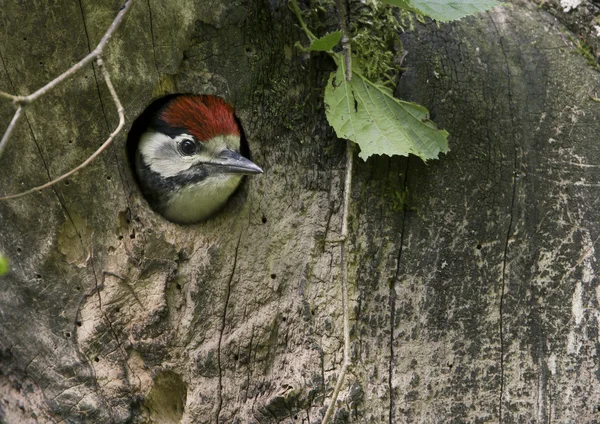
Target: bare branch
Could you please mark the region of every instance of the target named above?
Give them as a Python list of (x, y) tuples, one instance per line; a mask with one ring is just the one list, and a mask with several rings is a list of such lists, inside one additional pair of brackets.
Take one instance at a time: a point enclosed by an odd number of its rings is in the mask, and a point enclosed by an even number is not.
[(20, 97), (18, 96), (12, 95), (8, 93), (1, 91), (0, 92), (0, 97), (2, 97), (11, 100), (16, 103), (17, 102), (19, 101)]
[(52, 186), (59, 182), (64, 180), (88, 165), (105, 150), (107, 149), (114, 139), (124, 127), (125, 121), (124, 109), (118, 97), (111, 80), (108, 72), (105, 67), (101, 57), (97, 57), (97, 64), (102, 74), (118, 112), (119, 118), (119, 122), (116, 128), (102, 145), (90, 156), (85, 161), (75, 168), (55, 179), (47, 183), (24, 192), (3, 197), (0, 197), (0, 201), (22, 197), (35, 192)]
[(18, 120), (23, 107), (33, 102), (69, 78), (96, 59), (100, 57), (107, 43), (123, 21), (125, 16), (133, 4), (134, 0), (126, 0), (119, 12), (96, 48), (81, 60), (66, 71), (33, 93), (26, 96), (18, 96), (3, 92), (0, 92), (0, 97), (9, 99), (19, 106), (15, 115), (3, 137), (0, 143), (0, 158), (14, 126)]
[(13, 131), (23, 112), (23, 106), (19, 106), (16, 111), (11, 121), (0, 142), (0, 156), (1, 156), (6, 146), (7, 142)]
[(74, 65), (68, 70), (35, 92), (22, 98), (22, 100), (17, 100), (18, 103), (24, 104), (31, 103), (76, 73), (95, 59), (101, 55), (108, 41), (123, 21), (125, 16), (133, 3), (133, 0), (126, 0), (124, 5), (95, 49), (81, 60), (81, 61)]

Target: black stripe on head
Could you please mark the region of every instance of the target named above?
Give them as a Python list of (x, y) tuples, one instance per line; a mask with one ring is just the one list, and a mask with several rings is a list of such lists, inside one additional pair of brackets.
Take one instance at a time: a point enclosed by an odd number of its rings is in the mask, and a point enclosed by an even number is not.
[[(174, 129), (165, 127), (165, 123), (161, 121), (158, 117), (164, 108), (174, 99), (182, 95), (187, 95), (187, 93), (180, 93), (165, 96), (155, 100), (145, 109), (139, 117), (135, 119), (128, 134), (126, 145), (126, 152), (128, 161), (132, 170), (135, 170), (135, 160), (137, 148), (141, 137), (144, 133), (150, 129), (155, 129), (165, 133), (172, 137), (172, 134), (177, 135), (182, 133), (182, 129)], [(133, 171), (135, 179), (139, 186), (139, 176)]]

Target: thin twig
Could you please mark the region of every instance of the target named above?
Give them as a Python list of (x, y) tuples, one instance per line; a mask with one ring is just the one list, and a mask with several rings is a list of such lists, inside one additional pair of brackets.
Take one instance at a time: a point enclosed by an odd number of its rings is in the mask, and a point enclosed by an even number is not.
[(47, 183), (18, 194), (0, 197), (0, 201), (22, 197), (35, 192), (49, 187), (67, 178), (87, 166), (107, 148), (118, 134), (124, 128), (125, 120), (124, 109), (118, 97), (108, 73), (100, 56), (96, 60), (98, 66), (102, 74), (118, 112), (119, 118), (119, 123), (115, 130), (110, 135), (106, 141), (90, 156), (85, 161), (75, 168), (55, 179)]
[[(346, 374), (348, 369), (351, 364), (350, 355), (350, 334), (347, 279), (346, 254), (345, 250), (348, 230), (348, 216), (352, 176), (354, 143), (350, 140), (346, 140), (346, 169), (344, 189), (344, 197), (342, 223), (340, 250), (343, 316), (344, 328), (343, 336), (344, 340), (344, 357), (342, 366), (327, 410), (322, 422), (322, 424), (327, 424), (332, 417), (340, 391), (344, 383)], [(336, 0), (337, 9), (341, 28), (343, 32), (342, 45), (344, 54), (345, 74), (346, 81), (350, 82), (352, 77), (351, 54), (350, 40), (346, 17), (345, 9), (342, 0)]]
[[(3, 92), (0, 92), (0, 96), (12, 100), (14, 104), (18, 105), (19, 107), (0, 143), (0, 157), (14, 127), (14, 126), (24, 107), (32, 103), (69, 78), (89, 64), (94, 60), (99, 58), (108, 42), (123, 21), (125, 16), (133, 4), (134, 0), (126, 0), (119, 12), (96, 48), (81, 60), (66, 71), (33, 93), (26, 96), (18, 96)], [(35, 191), (40, 188), (30, 190), (26, 193)], [(1, 199), (14, 198), (10, 196)], [(49, 185), (39, 186), (42, 187), (53, 185), (49, 183)], [(60, 179), (67, 178), (61, 175)], [(81, 169), (80, 167), (75, 169)]]
[(5, 98), (13, 101), (14, 102), (18, 101), (19, 97), (2, 91), (0, 91), (0, 97), (4, 97)]
[(17, 98), (16, 102), (19, 104), (27, 104), (34, 101), (73, 75), (101, 55), (107, 43), (124, 19), (125, 16), (133, 3), (133, 0), (126, 0), (116, 17), (95, 49), (86, 56), (79, 62), (47, 84), (30, 95)]
[(350, 333), (349, 316), (346, 261), (345, 254), (345, 248), (348, 231), (348, 218), (350, 199), (351, 183), (352, 179), (353, 157), (354, 143), (347, 139), (346, 158), (346, 168), (344, 190), (344, 197), (342, 223), (340, 250), (341, 273), (342, 291), (342, 303), (344, 331), (343, 330), (344, 344), (343, 363), (327, 410), (322, 422), (322, 424), (327, 424), (332, 416), (339, 393), (344, 383), (346, 373), (351, 364), (350, 355)]
[(23, 106), (19, 106), (16, 111), (11, 121), (0, 142), (0, 156), (1, 156), (14, 129), (22, 114), (23, 110)]

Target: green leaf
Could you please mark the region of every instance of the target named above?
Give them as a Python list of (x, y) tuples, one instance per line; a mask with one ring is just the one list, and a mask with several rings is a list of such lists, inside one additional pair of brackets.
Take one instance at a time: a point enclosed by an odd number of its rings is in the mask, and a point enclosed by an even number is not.
[(438, 130), (435, 124), (429, 120), (427, 109), (419, 105), (394, 98), (390, 89), (373, 83), (364, 77), (354, 65), (351, 83), (345, 80), (345, 63), (341, 54), (333, 54), (338, 70), (332, 73), (325, 91), (326, 114), (329, 122), (335, 130), (338, 137), (348, 139), (358, 144), (361, 150), (360, 157), (366, 160), (372, 154), (399, 155), (407, 156), (411, 154), (417, 155), (425, 161), (437, 158), (439, 153), (448, 151), (447, 132), (443, 130)]
[(409, 0), (384, 0), (384, 2), (394, 6), (401, 7), (399, 8), (414, 12), (420, 12), (419, 10), (412, 6)]
[(6, 258), (1, 252), (0, 255), (0, 276), (1, 276), (5, 274), (9, 271), (9, 263), (8, 258)]
[(334, 31), (336, 32), (329, 33), (322, 37), (313, 41), (310, 45), (306, 50), (309, 51), (327, 51), (331, 50), (334, 46), (338, 44), (342, 37), (342, 31)]
[(494, 0), (384, 0), (388, 3), (405, 9), (414, 11), (415, 8), (423, 14), (432, 18), (438, 21), (448, 21), (460, 19), (466, 16), (486, 11), (495, 7), (504, 4)]

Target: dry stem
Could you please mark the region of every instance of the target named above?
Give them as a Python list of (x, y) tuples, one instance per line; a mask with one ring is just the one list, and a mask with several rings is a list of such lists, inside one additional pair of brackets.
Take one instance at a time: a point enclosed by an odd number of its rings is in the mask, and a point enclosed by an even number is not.
[(341, 271), (342, 293), (342, 304), (344, 329), (343, 333), (344, 343), (344, 349), (343, 362), (327, 411), (321, 424), (327, 424), (332, 416), (339, 393), (344, 383), (346, 374), (348, 369), (351, 364), (350, 355), (350, 332), (347, 281), (347, 270), (345, 254), (345, 248), (348, 230), (348, 220), (353, 162), (353, 155), (354, 143), (347, 139), (346, 160), (346, 168), (344, 190), (344, 197), (342, 223), (340, 250)]
[(35, 92), (26, 96), (20, 96), (14, 95), (0, 91), (0, 97), (6, 98), (12, 100), (18, 107), (11, 121), (0, 142), (0, 158), (12, 133), (24, 111), (25, 107), (32, 103), (69, 78), (95, 60), (103, 75), (119, 114), (119, 123), (117, 127), (113, 132), (97, 151), (92, 154), (89, 158), (77, 167), (55, 179), (45, 184), (18, 194), (0, 197), (0, 200), (14, 199), (49, 187), (65, 179), (85, 167), (95, 159), (99, 154), (107, 148), (124, 126), (124, 111), (112, 84), (110, 77), (102, 62), (101, 55), (109, 40), (121, 24), (133, 4), (134, 0), (126, 0), (119, 12), (103, 37), (94, 50), (87, 55), (79, 62)]
[[(350, 198), (354, 143), (350, 140), (346, 140), (347, 145), (346, 154), (346, 170), (344, 190), (344, 198), (340, 250), (342, 294), (342, 299), (344, 330), (343, 334), (344, 342), (344, 357), (342, 366), (333, 392), (331, 397), (329, 406), (323, 419), (322, 424), (327, 424), (332, 417), (340, 390), (344, 383), (346, 374), (351, 363), (350, 356), (350, 335), (347, 278), (346, 254), (345, 250), (348, 228), (348, 214)], [(351, 54), (350, 40), (343, 0), (336, 0), (337, 9), (341, 28), (343, 32), (342, 43), (344, 55), (345, 71), (346, 82), (350, 82), (352, 77)]]

